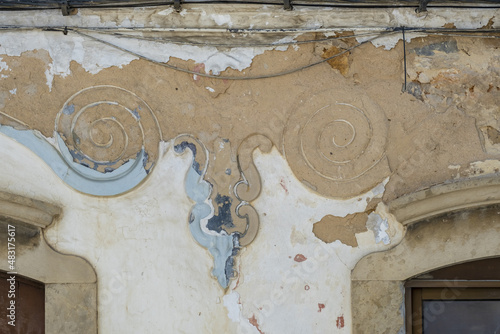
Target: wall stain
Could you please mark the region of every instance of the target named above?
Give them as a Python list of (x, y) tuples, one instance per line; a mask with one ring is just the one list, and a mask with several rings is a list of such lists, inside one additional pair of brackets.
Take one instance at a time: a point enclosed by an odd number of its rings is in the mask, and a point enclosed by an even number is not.
[(457, 45), (457, 41), (453, 39), (441, 42), (429, 44), (422, 47), (411, 50), (410, 52), (414, 52), (420, 56), (433, 56), (437, 52), (443, 52), (448, 54), (451, 53), (455, 53), (459, 51)]
[[(347, 76), (349, 69), (349, 56), (350, 52), (346, 52), (341, 55), (328, 60), (327, 59), (327, 63), (334, 69), (338, 70), (343, 76)], [(343, 50), (335, 46), (331, 46), (330, 48), (324, 49), (322, 54), (322, 58), (325, 59), (329, 58), (341, 53)]]
[(302, 262), (306, 261), (307, 259), (304, 255), (300, 254), (298, 254), (294, 257), (294, 261), (299, 262), (299, 263)]
[(251, 325), (252, 325), (257, 329), (260, 334), (266, 334), (260, 330), (259, 325), (255, 316), (256, 315), (252, 315), (252, 317), (248, 319)]
[(344, 327), (344, 316), (342, 315), (338, 317), (336, 321), (336, 325), (338, 329), (340, 329)]
[(500, 131), (491, 126), (487, 126), (486, 128), (486, 132), (489, 140), (492, 144), (499, 144), (500, 142)]

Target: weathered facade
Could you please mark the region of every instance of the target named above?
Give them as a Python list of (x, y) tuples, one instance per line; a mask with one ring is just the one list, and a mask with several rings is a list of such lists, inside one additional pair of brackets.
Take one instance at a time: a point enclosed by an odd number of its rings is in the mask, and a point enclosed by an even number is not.
[(188, 5), (178, 12), (169, 6), (113, 9), (81, 9), (68, 17), (55, 10), (0, 12), (0, 160), (1, 271), (8, 272), (8, 226), (16, 226), (16, 273), (45, 284), (45, 331), (51, 333), (405, 333), (405, 281), (433, 270), (466, 261), (500, 256), (498, 205), (500, 198), (500, 59), (499, 8), (432, 8), (416, 14), (415, 8), (299, 8), (290, 11), (261, 5)]

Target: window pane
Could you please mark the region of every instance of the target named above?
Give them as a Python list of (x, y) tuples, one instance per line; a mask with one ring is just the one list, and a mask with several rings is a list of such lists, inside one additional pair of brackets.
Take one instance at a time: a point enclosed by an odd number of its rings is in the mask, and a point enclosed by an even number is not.
[(500, 300), (487, 300), (445, 301), (438, 300), (434, 301), (423, 301), (423, 334), (500, 334)]

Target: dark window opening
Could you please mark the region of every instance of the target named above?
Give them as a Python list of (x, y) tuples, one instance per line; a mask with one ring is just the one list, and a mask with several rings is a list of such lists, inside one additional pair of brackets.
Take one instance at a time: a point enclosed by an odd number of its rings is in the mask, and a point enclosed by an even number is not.
[(45, 287), (43, 283), (36, 281), (17, 275), (9, 274), (0, 270), (0, 308), (1, 312), (0, 325), (0, 333), (5, 334), (41, 334), (45, 333)]
[(440, 269), (417, 277), (406, 282), (405, 286), (406, 312), (406, 329), (408, 334), (500, 334), (500, 258), (488, 259), (465, 263)]

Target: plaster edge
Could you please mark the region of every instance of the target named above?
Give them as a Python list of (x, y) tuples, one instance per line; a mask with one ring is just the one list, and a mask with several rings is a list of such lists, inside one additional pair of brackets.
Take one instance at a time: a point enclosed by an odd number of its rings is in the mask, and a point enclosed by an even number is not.
[(57, 216), (61, 214), (62, 210), (57, 206), (38, 200), (32, 199), (22, 196), (2, 191), (0, 191), (0, 216), (23, 222), (24, 223), (36, 227), (45, 228), (50, 225)]
[[(473, 15), (468, 8), (443, 8), (429, 7), (427, 15), (423, 16), (415, 13), (415, 8), (310, 8), (298, 6), (292, 11), (283, 10), (281, 6), (269, 6), (257, 4), (248, 4), (235, 6), (231, 4), (222, 4), (206, 6), (199, 4), (183, 4), (183, 10), (182, 14), (169, 10), (172, 6), (143, 7), (139, 9), (129, 8), (119, 8), (79, 9), (77, 14), (72, 16), (62, 16), (59, 10), (21, 11), (14, 11), (4, 14), (0, 12), (0, 17), (4, 25), (17, 25), (36, 26), (43, 22), (51, 26), (69, 26), (88, 27), (125, 28), (130, 27), (143, 28), (147, 26), (143, 21), (146, 17), (153, 28), (167, 27), (169, 31), (179, 29), (185, 32), (186, 28), (211, 29), (216, 31), (237, 32), (241, 29), (263, 30), (276, 33), (275, 29), (280, 29), (299, 26), (306, 29), (331, 28), (338, 28), (342, 27), (354, 29), (379, 27), (380, 28), (405, 26), (434, 27), (442, 27), (443, 23), (456, 21), (457, 27), (466, 28), (478, 28), (487, 24), (489, 18), (498, 17), (500, 9), (494, 8), (488, 8), (476, 9)], [(217, 20), (222, 16), (228, 17), (223, 21)], [(113, 16), (113, 21), (103, 18)], [(483, 18), (487, 20), (483, 22), (479, 18)]]
[(130, 159), (127, 165), (123, 165), (109, 173), (104, 174), (85, 167), (77, 163), (72, 161), (71, 155), (63, 140), (57, 134), (56, 139), (59, 150), (55, 147), (44, 137), (37, 130), (18, 130), (10, 126), (0, 124), (0, 134), (4, 135), (27, 148), (44, 161), (63, 182), (74, 189), (85, 194), (97, 196), (109, 196), (120, 195), (129, 191), (139, 185), (149, 175), (140, 163), (143, 159), (145, 153), (143, 149), (137, 154), (137, 159)]

